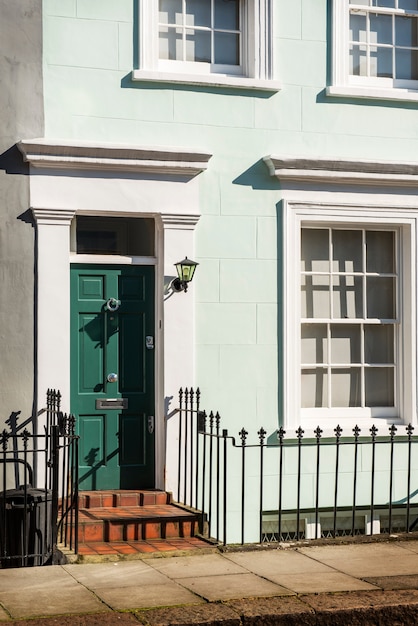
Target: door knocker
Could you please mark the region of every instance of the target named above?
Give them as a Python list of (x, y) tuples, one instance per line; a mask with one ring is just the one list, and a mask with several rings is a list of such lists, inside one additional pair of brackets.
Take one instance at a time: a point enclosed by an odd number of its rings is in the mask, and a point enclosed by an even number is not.
[(114, 312), (118, 310), (121, 304), (121, 301), (116, 299), (112, 297), (108, 299), (105, 305), (105, 310), (112, 312)]

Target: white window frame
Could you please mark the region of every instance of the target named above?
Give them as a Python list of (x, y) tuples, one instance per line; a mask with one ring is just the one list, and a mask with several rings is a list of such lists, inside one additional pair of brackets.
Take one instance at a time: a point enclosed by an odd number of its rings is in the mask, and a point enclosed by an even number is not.
[(139, 0), (139, 23), (138, 27), (139, 39), (139, 68), (132, 71), (132, 80), (137, 81), (151, 81), (198, 85), (209, 85), (272, 91), (277, 91), (281, 88), (278, 81), (273, 80), (272, 26), (273, 22), (273, 8), (274, 0), (241, 0), (242, 34), (242, 66), (232, 69), (228, 66), (218, 66), (205, 63), (159, 60), (158, 24), (158, 0)]
[[(332, 84), (327, 87), (327, 94), (332, 96), (345, 97), (374, 98), (380, 99), (395, 100), (418, 101), (418, 81), (403, 81), (386, 78), (349, 75), (349, 17), (350, 7), (349, 0), (332, 0)], [(397, 10), (372, 7), (374, 11), (391, 15)], [(366, 9), (368, 8), (359, 4), (358, 9)]]
[[(414, 320), (416, 316), (415, 296), (416, 270), (412, 259), (415, 253), (416, 223), (414, 219), (399, 215), (395, 210), (390, 211), (375, 207), (330, 206), (312, 203), (294, 203), (284, 200), (284, 235), (283, 239), (284, 255), (284, 328), (283, 332), (284, 354), (283, 360), (284, 392), (283, 415), (285, 428), (296, 428), (301, 425), (313, 430), (319, 423), (326, 433), (331, 434), (338, 423), (345, 430), (358, 425), (366, 431), (374, 424), (378, 427), (390, 424), (416, 423), (414, 380), (416, 353), (415, 347), (416, 337)], [(301, 249), (300, 240), (301, 228), (306, 225), (340, 226), (371, 229), (375, 227), (397, 231), (399, 240), (399, 305), (400, 321), (399, 338), (396, 357), (397, 369), (395, 385), (396, 415), (383, 411), (379, 414), (374, 409), (301, 409), (301, 340), (300, 253)]]

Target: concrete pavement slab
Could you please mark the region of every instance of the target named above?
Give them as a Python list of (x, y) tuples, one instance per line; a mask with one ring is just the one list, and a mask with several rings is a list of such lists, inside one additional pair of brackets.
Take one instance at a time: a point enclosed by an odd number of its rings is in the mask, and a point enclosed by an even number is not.
[(217, 575), (199, 576), (191, 578), (182, 578), (177, 581), (190, 590), (208, 601), (213, 602), (241, 598), (264, 597), (272, 596), (291, 595), (292, 592), (285, 588), (263, 579), (253, 574), (247, 573), (242, 574), (235, 574)]
[(97, 591), (98, 589), (131, 587), (138, 585), (159, 585), (167, 583), (167, 577), (160, 573), (143, 561), (131, 561), (127, 562), (115, 562), (107, 563), (66, 565), (62, 567), (78, 582), (92, 590)]
[(14, 568), (0, 569), (0, 594), (5, 591), (14, 591), (17, 589), (27, 589), (32, 587), (36, 587), (40, 585), (52, 586), (60, 584), (73, 584), (73, 580), (63, 568), (59, 567)]
[(408, 575), (404, 576), (386, 576), (366, 578), (366, 581), (379, 587), (384, 590), (418, 589), (418, 575)]
[(173, 557), (169, 559), (153, 559), (149, 561), (149, 564), (158, 571), (173, 579), (177, 579), (204, 576), (210, 574), (214, 576), (225, 574), (243, 574), (247, 573), (246, 569), (219, 554), (208, 554), (206, 555), (195, 555), (187, 557)]
[(148, 584), (144, 585), (140, 584), (131, 587), (99, 588), (95, 591), (99, 598), (115, 611), (130, 610), (144, 608), (176, 606), (186, 604), (200, 604), (204, 602), (200, 597), (182, 586), (166, 578), (165, 584)]
[(399, 544), (383, 543), (374, 543), (370, 544), (356, 544), (299, 548), (300, 552), (314, 560), (331, 567), (339, 571), (359, 578), (379, 576), (386, 572), (392, 575), (407, 575), (418, 574), (418, 558), (414, 552), (402, 548)]
[(97, 599), (93, 593), (85, 589), (72, 580), (72, 584), (65, 587), (46, 587), (42, 584), (36, 587), (24, 588), (16, 588), (15, 591), (0, 592), (0, 602), (13, 618), (25, 618), (41, 616), (67, 614), (92, 613), (105, 612), (111, 610)]
[(295, 551), (278, 550), (266, 552), (256, 552), (234, 553), (225, 556), (258, 575), (297, 593), (316, 593), (336, 591), (373, 590), (373, 585), (337, 571), (333, 568), (325, 565)]
[(10, 618), (9, 614), (2, 608), (0, 606), (0, 622), (3, 621), (9, 620)]

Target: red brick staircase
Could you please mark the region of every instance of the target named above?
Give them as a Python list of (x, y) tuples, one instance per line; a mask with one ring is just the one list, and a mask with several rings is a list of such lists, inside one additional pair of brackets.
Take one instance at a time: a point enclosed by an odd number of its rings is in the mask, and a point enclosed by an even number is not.
[(115, 557), (132, 558), (148, 553), (186, 551), (211, 547), (212, 544), (197, 536), (199, 522), (196, 514), (173, 504), (170, 494), (158, 490), (138, 491), (114, 490), (116, 491), (101, 491), (81, 492), (79, 498), (79, 556), (83, 558), (98, 556), (111, 558)]

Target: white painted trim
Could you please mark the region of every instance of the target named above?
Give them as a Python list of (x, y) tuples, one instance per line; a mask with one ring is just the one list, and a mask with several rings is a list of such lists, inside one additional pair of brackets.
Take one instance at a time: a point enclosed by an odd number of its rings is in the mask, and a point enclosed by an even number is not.
[[(177, 406), (177, 393), (180, 386), (194, 385), (194, 307), (193, 284), (187, 293), (167, 295), (165, 288), (175, 274), (174, 263), (185, 256), (194, 257), (194, 232), (200, 216), (198, 179), (185, 172), (191, 163), (197, 163), (196, 172), (204, 171), (211, 154), (193, 150), (155, 147), (147, 148), (55, 140), (35, 139), (20, 142), (20, 147), (30, 165), (30, 196), (37, 227), (37, 263), (38, 297), (37, 301), (38, 339), (38, 398), (44, 400), (46, 387), (59, 388), (63, 394), (63, 410), (69, 410), (70, 394), (70, 289), (69, 285), (70, 263), (90, 261), (108, 263), (117, 260), (106, 255), (75, 255), (71, 253), (72, 220), (75, 215), (134, 217), (151, 217), (155, 219), (155, 257), (118, 257), (117, 262), (155, 265), (155, 344), (156, 488), (173, 487), (170, 478), (175, 479), (175, 446), (166, 446), (166, 402), (169, 411)], [(147, 169), (136, 170), (135, 176), (129, 175), (132, 170), (126, 162), (136, 158), (138, 151), (155, 162), (155, 174), (151, 177)], [(172, 168), (180, 153), (184, 169), (174, 168), (175, 174), (168, 176), (167, 161)], [(108, 163), (101, 163), (109, 157), (117, 161), (116, 173), (109, 173)], [(62, 167), (57, 176), (56, 161), (51, 156), (59, 157)], [(87, 157), (94, 160), (94, 167), (84, 161)], [(76, 160), (77, 176), (73, 175)], [(167, 473), (167, 462), (172, 470)]]
[(244, 76), (237, 76), (217, 74), (199, 74), (157, 71), (143, 70), (132, 70), (132, 80), (135, 82), (157, 82), (200, 86), (223, 87), (235, 89), (243, 89), (265, 91), (276, 93), (282, 89), (282, 84), (278, 81), (253, 78), (248, 78)]
[[(158, 7), (157, 0), (139, 0), (139, 26), (138, 31), (139, 69), (133, 70), (132, 75), (132, 80), (155, 80), (185, 84), (221, 86), (277, 91), (280, 87), (278, 83), (273, 81), (273, 37), (272, 33), (273, 15), (273, 0), (241, 0), (243, 15), (243, 36), (245, 45), (243, 51), (243, 75), (235, 81), (233, 76), (217, 74), (216, 70), (206, 76), (199, 73), (199, 63), (195, 64), (197, 71), (193, 80), (193, 66), (190, 73), (178, 73), (178, 64), (173, 61), (173, 72), (167, 70), (167, 62), (159, 62), (158, 45)], [(268, 89), (266, 83), (270, 81), (272, 89)]]
[[(348, 40), (349, 26), (349, 0), (332, 0), (332, 67), (331, 78), (332, 84), (326, 88), (327, 95), (335, 97), (362, 98), (399, 101), (418, 101), (417, 81), (403, 81), (377, 77), (353, 76), (349, 74)], [(386, 9), (379, 6), (379, 12), (388, 14), (399, 13), (396, 9)], [(362, 6), (365, 9), (374, 11), (371, 7)]]
[(346, 183), (392, 185), (400, 186), (405, 185), (418, 184), (418, 163), (406, 162), (371, 161), (359, 159), (355, 160), (338, 158), (278, 156), (271, 155), (263, 157), (271, 175), (276, 177), (280, 180), (294, 180), (303, 182), (318, 181), (341, 183)]
[(195, 176), (207, 168), (211, 154), (202, 151), (171, 148), (141, 147), (117, 144), (75, 142), (41, 139), (21, 140), (17, 145), (22, 154), (25, 161), (30, 163), (34, 167), (40, 167), (105, 171), (133, 172), (163, 175)]
[(80, 254), (72, 252), (70, 254), (70, 263), (91, 264), (136, 265), (148, 266), (157, 265), (157, 257), (139, 257), (133, 256), (111, 255)]

